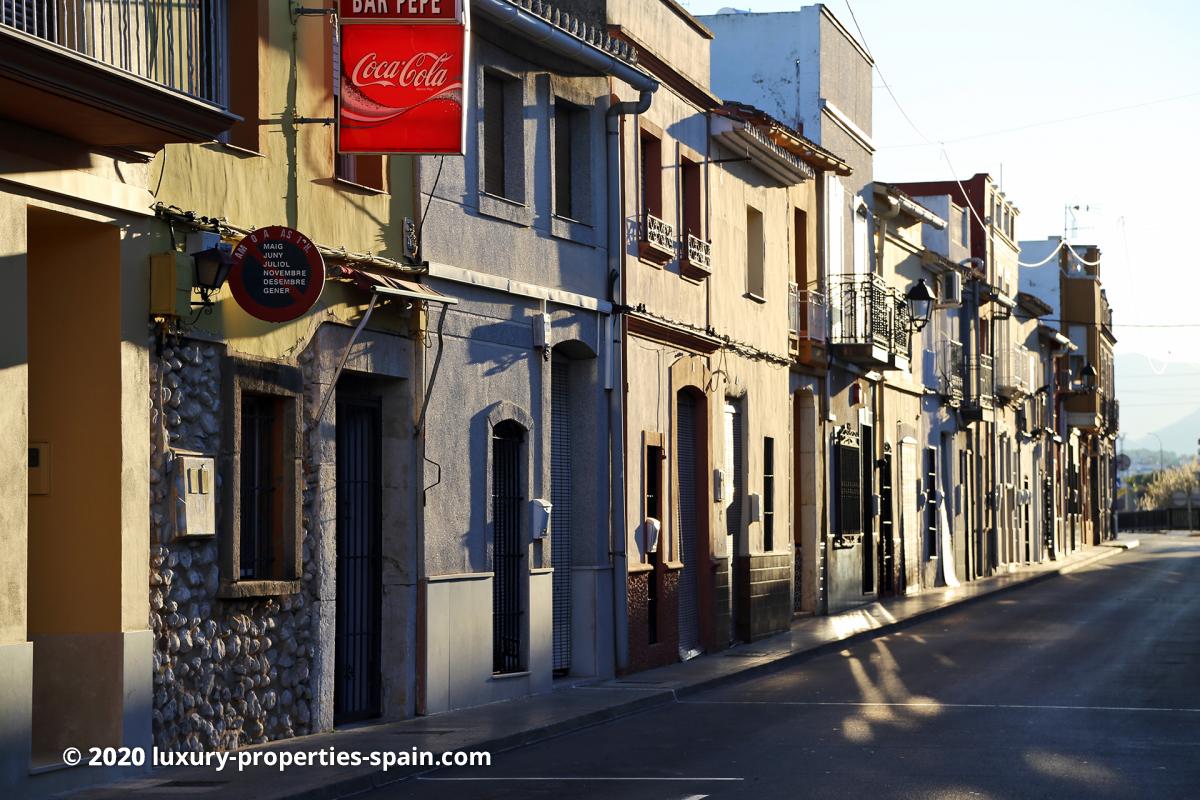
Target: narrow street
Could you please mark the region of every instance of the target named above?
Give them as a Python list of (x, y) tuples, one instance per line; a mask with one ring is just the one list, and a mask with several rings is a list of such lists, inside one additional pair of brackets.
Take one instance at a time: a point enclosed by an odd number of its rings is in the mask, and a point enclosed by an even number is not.
[(370, 797), (463, 798), (571, 797), (682, 798), (868, 797), (873, 798), (1196, 797), (1200, 783), (1200, 615), (1200, 539), (1180, 535), (1145, 535), (1140, 547), (1080, 571), (977, 603), (945, 616), (753, 680), (687, 698), (676, 704), (496, 756), (491, 769), (440, 770), (382, 789)]

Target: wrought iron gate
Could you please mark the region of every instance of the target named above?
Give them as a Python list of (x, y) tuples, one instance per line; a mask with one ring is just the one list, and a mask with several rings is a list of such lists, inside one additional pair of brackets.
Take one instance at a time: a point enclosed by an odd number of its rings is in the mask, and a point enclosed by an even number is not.
[(517, 672), (523, 670), (521, 582), (521, 510), (524, 505), (521, 475), (521, 451), (525, 431), (514, 422), (505, 421), (495, 427), (492, 440), (493, 596), (493, 672), (498, 673)]
[(738, 604), (737, 561), (741, 549), (742, 531), (742, 500), (745, 486), (743, 417), (738, 405), (732, 402), (725, 405), (725, 466), (729, 474), (729, 494), (726, 515), (727, 552), (729, 559), (729, 601), (730, 614), (729, 641), (738, 641), (738, 625), (742, 610)]
[(681, 657), (686, 659), (698, 654), (702, 651), (699, 629), (699, 555), (696, 480), (696, 401), (688, 392), (678, 394), (676, 428), (676, 471), (679, 501), (678, 516), (683, 565), (679, 578), (678, 617), (679, 632), (678, 645)]
[(569, 366), (568, 362), (555, 360), (552, 369), (551, 404), (551, 492), (552, 512), (551, 537), (553, 633), (553, 669), (557, 672), (569, 671), (571, 664), (571, 617), (572, 599), (571, 590), (572, 576), (571, 572), (572, 458), (571, 423), (569, 409), (570, 389)]
[(378, 403), (367, 400), (338, 400), (337, 409), (336, 444), (336, 610), (334, 715), (336, 724), (378, 716), (381, 712), (381, 489), (380, 408)]
[(879, 550), (880, 592), (888, 595), (896, 593), (896, 571), (895, 536), (893, 516), (893, 457), (890, 443), (885, 443), (883, 456), (880, 462), (880, 543)]

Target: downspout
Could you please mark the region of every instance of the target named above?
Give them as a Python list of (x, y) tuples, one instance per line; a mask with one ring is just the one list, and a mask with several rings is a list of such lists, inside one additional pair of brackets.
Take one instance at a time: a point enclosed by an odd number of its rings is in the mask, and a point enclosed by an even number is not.
[[(609, 345), (623, 360), (622, 337), (624, 290), (622, 278), (623, 233), (620, 117), (629, 114), (640, 114), (649, 109), (658, 82), (641, 69), (583, 38), (568, 33), (538, 14), (505, 0), (473, 0), (472, 13), (489, 20), (535, 43), (544, 49), (573, 61), (610, 78), (610, 98), (612, 79), (620, 80), (640, 93), (638, 101), (611, 102), (606, 114), (606, 140), (608, 184), (608, 261), (610, 281), (610, 298), (614, 306), (608, 323), (612, 330)], [(627, 603), (625, 582), (626, 550), (624, 471), (624, 416), (621, 412), (624, 399), (623, 367), (618, 358), (610, 357), (611, 370), (606, 378), (611, 469), (609, 551), (613, 568), (613, 628), (616, 668), (619, 672), (628, 666)]]
[(613, 373), (608, 385), (608, 424), (611, 462), (609, 548), (612, 570), (612, 600), (615, 673), (621, 674), (629, 668), (627, 573), (627, 514), (625, 484), (626, 422), (624, 411), (625, 393), (625, 354), (623, 343), (624, 310), (626, 297), (623, 277), (624, 253), (623, 175), (621, 153), (621, 116), (642, 114), (649, 109), (657, 83), (651, 82), (650, 86), (641, 89), (638, 100), (611, 103), (606, 113), (607, 172), (608, 176), (608, 261), (610, 281), (610, 300), (613, 305), (610, 346), (616, 357), (610, 359)]

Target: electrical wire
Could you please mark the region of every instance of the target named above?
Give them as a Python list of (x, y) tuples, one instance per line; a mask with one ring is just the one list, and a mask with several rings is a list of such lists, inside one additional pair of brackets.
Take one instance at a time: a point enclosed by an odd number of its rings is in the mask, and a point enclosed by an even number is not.
[[(885, 88), (899, 112), (917, 134), (930, 146), (937, 146), (964, 198), (972, 215), (979, 225), (985, 230), (989, 227), (973, 204), (952, 163), (945, 141), (934, 142), (918, 127), (899, 101), (867, 44), (865, 35), (858, 21), (850, 0), (844, 0), (863, 48), (874, 63), (874, 68)], [(1077, 260), (1087, 266), (1099, 266), (1099, 260), (1092, 262), (1082, 258), (1063, 238), (1058, 247), (1045, 261), (1034, 264), (1024, 264), (1018, 260), (1018, 265), (1028, 267), (1045, 265), (1064, 245)]]
[[(1161, 104), (1175, 102), (1200, 96), (1200, 91), (1187, 94), (1147, 101), (1141, 103), (1107, 109), (1051, 120), (1046, 120), (1009, 128), (974, 134), (947, 140), (951, 143), (957, 143), (1015, 132), (1073, 121)], [(878, 149), (903, 149), (930, 146), (926, 143), (907, 143), (896, 145), (885, 146)]]

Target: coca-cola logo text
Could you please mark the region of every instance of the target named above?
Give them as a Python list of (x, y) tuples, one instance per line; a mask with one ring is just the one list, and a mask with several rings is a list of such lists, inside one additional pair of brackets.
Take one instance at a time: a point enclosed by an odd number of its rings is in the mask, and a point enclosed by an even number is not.
[(351, 81), (358, 86), (394, 86), (430, 89), (436, 89), (447, 83), (449, 75), (446, 65), (451, 59), (451, 53), (436, 53), (427, 51), (415, 54), (406, 60), (381, 60), (376, 52), (366, 53), (354, 67), (351, 73)]

